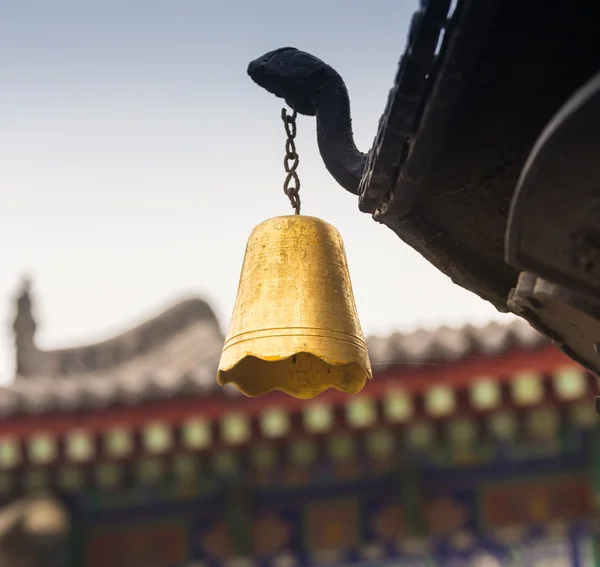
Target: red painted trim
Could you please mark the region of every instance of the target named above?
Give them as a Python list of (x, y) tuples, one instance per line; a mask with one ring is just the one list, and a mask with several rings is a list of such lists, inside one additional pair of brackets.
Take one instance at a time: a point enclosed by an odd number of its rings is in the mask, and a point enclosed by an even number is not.
[[(278, 392), (272, 392), (259, 398), (238, 397), (234, 398), (198, 397), (147, 403), (139, 406), (112, 407), (83, 414), (46, 414), (42, 416), (18, 416), (0, 421), (0, 435), (5, 436), (27, 437), (35, 433), (44, 432), (60, 435), (77, 428), (83, 428), (95, 434), (117, 426), (138, 428), (152, 421), (163, 421), (176, 424), (193, 417), (200, 417), (213, 422), (227, 413), (238, 411), (252, 417), (266, 409), (275, 407), (291, 412), (299, 411), (309, 403)], [(434, 384), (442, 384), (457, 388), (465, 387), (475, 378), (487, 375), (499, 381), (510, 381), (516, 372), (531, 370), (546, 373), (563, 366), (577, 365), (553, 346), (546, 346), (535, 351), (521, 351), (514, 349), (496, 357), (473, 356), (456, 361), (442, 361), (438, 364), (429, 364), (421, 366), (400, 366), (378, 373), (375, 367), (376, 377), (364, 388), (363, 395), (376, 398), (383, 396), (390, 389), (400, 386), (408, 392), (417, 394)], [(349, 395), (332, 390), (321, 395), (317, 400), (335, 405), (345, 403)]]
[(525, 351), (513, 349), (501, 356), (493, 357), (475, 356), (467, 357), (455, 362), (442, 361), (438, 364), (429, 364), (421, 366), (395, 368), (382, 373), (378, 377), (378, 381), (393, 379), (394, 386), (401, 386), (411, 393), (420, 393), (435, 384), (441, 384), (455, 388), (459, 388), (467, 386), (476, 378), (487, 376), (499, 382), (510, 382), (518, 372), (531, 371), (542, 373), (548, 373), (564, 366), (579, 367), (576, 363), (553, 346), (548, 345), (535, 351)]

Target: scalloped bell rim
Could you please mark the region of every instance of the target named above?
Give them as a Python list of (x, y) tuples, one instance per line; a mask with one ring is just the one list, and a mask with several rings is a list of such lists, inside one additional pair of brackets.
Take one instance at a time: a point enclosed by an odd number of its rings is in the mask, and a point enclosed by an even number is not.
[[(312, 399), (330, 388), (349, 394), (355, 394), (361, 391), (372, 376), (372, 370), (357, 360), (343, 363), (332, 361), (308, 352), (299, 352), (283, 357), (262, 357), (252, 353), (247, 354), (232, 364), (217, 371), (217, 383), (222, 386), (232, 384), (246, 396), (257, 397), (272, 391), (280, 391), (299, 399)], [(257, 381), (256, 376), (261, 376)]]

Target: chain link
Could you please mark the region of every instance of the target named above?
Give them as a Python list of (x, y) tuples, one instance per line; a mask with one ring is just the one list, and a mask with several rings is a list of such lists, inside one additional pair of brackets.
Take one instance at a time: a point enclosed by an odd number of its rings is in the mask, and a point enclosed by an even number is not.
[(297, 112), (295, 110), (290, 116), (284, 107), (281, 114), (287, 136), (286, 145), (286, 153), (284, 159), (284, 167), (287, 174), (283, 186), (284, 193), (288, 196), (296, 215), (300, 215), (300, 199), (299, 194), (300, 186), (300, 182), (297, 170), (299, 162), (299, 157), (297, 153), (294, 139), (295, 139), (297, 130), (296, 123)]

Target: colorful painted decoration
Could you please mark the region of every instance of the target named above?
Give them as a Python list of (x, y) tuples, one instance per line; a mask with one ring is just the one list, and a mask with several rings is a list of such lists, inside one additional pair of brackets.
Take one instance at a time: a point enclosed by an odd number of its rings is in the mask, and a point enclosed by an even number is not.
[(94, 444), (94, 437), (85, 430), (75, 430), (67, 436), (65, 448), (68, 458), (74, 462), (83, 462), (88, 461), (93, 458), (95, 449)]
[(29, 457), (33, 464), (42, 465), (48, 464), (55, 460), (57, 456), (57, 452), (56, 439), (52, 436), (48, 434), (39, 434), (32, 438), (29, 443)]
[(21, 450), (18, 441), (11, 437), (0, 439), (0, 469), (9, 469), (13, 468), (19, 464), (21, 460)]
[(359, 516), (358, 503), (352, 499), (337, 500), (311, 503), (306, 506), (304, 514), (304, 526), (305, 542), (308, 552), (312, 553), (349, 548), (357, 546), (359, 542), (358, 532), (359, 528)]
[(277, 438), (284, 437), (289, 432), (290, 426), (289, 416), (285, 411), (272, 408), (264, 412), (261, 419), (261, 428), (266, 437), (271, 438)]
[(133, 451), (133, 441), (131, 431), (122, 427), (120, 428), (115, 428), (108, 430), (105, 436), (105, 450), (108, 455), (117, 458), (126, 457)]
[(136, 566), (157, 567), (171, 567), (175, 565), (183, 565), (187, 554), (186, 532), (183, 524), (165, 524), (148, 523), (130, 526), (122, 525), (95, 530), (90, 536), (87, 546), (86, 567), (132, 567)]
[(399, 388), (395, 388), (386, 393), (383, 403), (385, 417), (392, 423), (403, 423), (409, 420), (413, 414), (413, 400), (409, 393)]

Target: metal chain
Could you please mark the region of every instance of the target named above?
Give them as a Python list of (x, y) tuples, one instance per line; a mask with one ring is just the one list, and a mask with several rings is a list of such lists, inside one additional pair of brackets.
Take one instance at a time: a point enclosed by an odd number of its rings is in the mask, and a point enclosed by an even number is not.
[(284, 107), (281, 114), (287, 136), (286, 145), (286, 153), (284, 159), (284, 167), (287, 174), (283, 186), (284, 193), (288, 196), (296, 215), (299, 215), (301, 206), (299, 194), (300, 186), (300, 182), (297, 170), (299, 162), (299, 157), (297, 153), (294, 139), (295, 139), (297, 130), (296, 123), (297, 112), (295, 110), (290, 116)]

